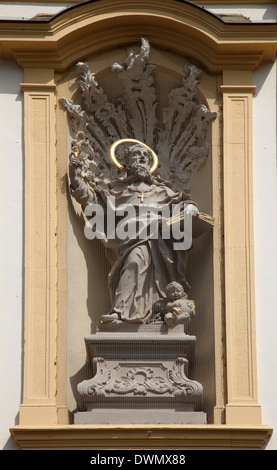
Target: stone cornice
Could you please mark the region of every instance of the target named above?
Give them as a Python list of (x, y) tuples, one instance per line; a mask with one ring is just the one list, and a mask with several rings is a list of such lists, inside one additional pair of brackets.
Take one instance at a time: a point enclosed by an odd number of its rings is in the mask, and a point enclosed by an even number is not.
[(185, 449), (234, 450), (249, 450), (260, 449), (265, 445), (272, 433), (272, 429), (266, 426), (260, 426), (196, 425), (153, 425), (68, 425), (44, 426), (17, 426), (11, 429), (11, 433), (21, 449), (30, 450), (63, 450), (122, 449)]
[[(246, 4), (246, 0), (195, 0), (190, 2), (191, 3), (198, 5), (217, 5), (221, 6), (226, 5), (244, 5)], [(248, 0), (246, 5), (267, 5), (276, 4), (276, 0)], [(66, 0), (66, 4), (77, 4), (82, 3), (80, 0)], [(32, 3), (37, 2), (37, 0), (16, 0), (20, 3)], [(44, 3), (48, 3), (50, 4), (57, 3), (57, 0), (44, 0)]]
[(24, 68), (29, 67), (53, 68), (57, 71), (63, 71), (77, 61), (102, 50), (107, 50), (115, 45), (122, 46), (138, 41), (145, 35), (154, 46), (168, 48), (168, 34), (171, 38), (170, 45), (172, 52), (190, 56), (211, 72), (219, 72), (227, 68), (255, 70), (263, 61), (273, 61), (276, 55), (277, 33), (277, 25), (266, 23), (226, 23), (216, 16), (189, 2), (184, 3), (176, 0), (167, 0), (162, 3), (157, 0), (131, 0), (127, 3), (122, 1), (95, 0), (73, 6), (48, 20), (13, 21), (5, 20), (0, 21), (0, 54), (3, 59), (14, 59), (18, 65)]
[[(246, 0), (194, 0), (192, 3), (199, 5), (216, 5), (220, 6), (229, 5), (229, 6), (236, 5), (245, 5), (249, 6), (254, 5), (267, 5), (276, 4), (275, 0)], [(71, 0), (72, 2), (73, 4), (73, 0)]]

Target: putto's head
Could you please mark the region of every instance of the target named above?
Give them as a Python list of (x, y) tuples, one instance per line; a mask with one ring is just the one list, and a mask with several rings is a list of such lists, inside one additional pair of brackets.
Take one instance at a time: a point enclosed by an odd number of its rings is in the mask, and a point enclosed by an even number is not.
[(165, 291), (167, 297), (172, 300), (181, 299), (179, 298), (186, 297), (187, 299), (187, 295), (184, 290), (183, 286), (179, 283), (175, 281), (173, 281), (166, 286)]

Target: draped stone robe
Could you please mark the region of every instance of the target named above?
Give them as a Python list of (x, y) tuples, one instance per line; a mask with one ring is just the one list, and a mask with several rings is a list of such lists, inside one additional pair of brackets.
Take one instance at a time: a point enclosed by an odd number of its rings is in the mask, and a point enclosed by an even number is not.
[[(153, 238), (149, 236), (140, 239), (137, 233), (135, 238), (122, 240), (117, 237), (110, 239), (102, 237), (107, 257), (111, 264), (111, 269), (109, 273), (109, 288), (111, 300), (111, 313), (116, 312), (121, 320), (146, 323), (153, 319), (152, 306), (158, 300), (165, 297), (165, 286), (172, 281), (185, 281), (186, 260), (187, 252), (182, 250), (174, 251), (172, 239), (164, 239), (160, 236)], [(184, 193), (175, 193), (164, 183), (159, 181), (149, 183), (142, 181), (135, 181), (131, 183), (123, 180), (117, 181), (111, 190), (105, 190), (99, 187), (93, 191), (83, 180), (79, 178), (77, 188), (71, 190), (73, 196), (81, 205), (84, 212), (88, 204), (99, 204), (107, 214), (108, 201), (114, 197), (115, 210), (124, 205), (129, 205), (135, 208), (138, 214), (141, 204), (154, 205), (161, 208), (167, 205), (194, 203), (188, 200), (188, 195)], [(144, 202), (141, 202), (140, 194), (145, 194)]]

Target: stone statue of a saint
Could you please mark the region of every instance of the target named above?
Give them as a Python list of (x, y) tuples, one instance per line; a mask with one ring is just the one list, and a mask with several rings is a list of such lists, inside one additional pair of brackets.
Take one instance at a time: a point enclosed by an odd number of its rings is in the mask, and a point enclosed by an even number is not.
[[(206, 214), (199, 213), (197, 206), (186, 193), (191, 175), (197, 171), (208, 157), (210, 149), (209, 126), (217, 114), (209, 110), (198, 95), (197, 88), (201, 71), (193, 64), (184, 64), (182, 84), (169, 92), (167, 106), (162, 108), (161, 90), (155, 86), (155, 78), (160, 72), (150, 60), (150, 43), (142, 38), (139, 54), (131, 51), (123, 65), (116, 62), (110, 67), (122, 88), (122, 95), (110, 102), (109, 97), (91, 72), (87, 63), (76, 63), (78, 94), (76, 103), (63, 97), (59, 101), (68, 112), (72, 151), (69, 158), (69, 175), (71, 196), (80, 204), (86, 220), (84, 234), (88, 239), (100, 238), (111, 266), (108, 277), (111, 305), (110, 310), (102, 314), (100, 324), (94, 334), (85, 337), (88, 364), (93, 365), (90, 378), (81, 381), (77, 386), (79, 410), (74, 417), (75, 424), (109, 423), (162, 423), (203, 424), (207, 422), (206, 413), (199, 411), (203, 390), (201, 383), (187, 377), (194, 354), (195, 337), (187, 333), (186, 327), (195, 313), (194, 301), (188, 299), (187, 264), (192, 240), (199, 237), (213, 226), (213, 219)], [(123, 174), (118, 177), (118, 168)]]
[[(102, 239), (105, 246), (107, 256), (112, 266), (109, 275), (109, 285), (111, 300), (111, 308), (110, 312), (101, 316), (101, 322), (126, 322), (149, 323), (155, 321), (156, 313), (152, 306), (161, 299), (166, 299), (166, 286), (173, 281), (186, 285), (185, 275), (186, 269), (186, 250), (174, 250), (172, 237), (163, 237), (161, 231), (154, 237), (149, 233), (142, 237), (139, 235), (141, 217), (145, 218), (145, 213), (141, 210), (144, 206), (167, 210), (166, 214), (172, 216), (172, 208), (177, 206), (180, 212), (185, 208), (193, 217), (199, 213), (196, 205), (185, 192), (176, 193), (170, 188), (170, 184), (154, 174), (157, 166), (157, 157), (152, 150), (144, 144), (135, 142), (125, 151), (123, 168), (125, 172), (125, 176), (116, 180), (110, 189), (99, 187), (93, 189), (80, 177), (81, 171), (81, 163), (76, 155), (71, 153), (69, 163), (69, 174), (71, 194), (82, 207), (84, 212), (89, 205), (99, 205), (107, 215), (109, 204), (112, 200), (115, 212), (120, 208), (131, 207), (137, 215), (136, 228), (132, 237), (108, 237), (105, 229)], [(113, 152), (113, 163), (119, 164)]]

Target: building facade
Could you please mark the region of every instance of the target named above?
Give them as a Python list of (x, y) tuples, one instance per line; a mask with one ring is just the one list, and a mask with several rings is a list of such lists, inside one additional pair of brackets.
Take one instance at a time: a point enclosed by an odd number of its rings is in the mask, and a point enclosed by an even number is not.
[[(176, 448), (243, 448), (277, 449), (276, 431), (277, 413), (275, 396), (277, 387), (276, 310), (277, 249), (276, 98), (277, 2), (202, 1), (192, 2), (174, 0), (129, 2), (101, 0), (81, 2), (23, 1), (15, 2), (0, 1), (1, 193), (1, 377), (2, 389), (1, 412), (1, 445), (2, 449), (39, 448), (108, 448), (110, 439), (117, 438), (118, 448), (168, 448), (169, 438)], [(108, 71), (113, 62), (122, 62), (128, 51), (144, 37), (154, 46), (151, 59), (157, 66), (160, 90), (167, 90), (167, 82), (174, 86), (180, 82), (184, 62), (194, 63), (203, 69), (198, 89), (209, 108), (218, 114), (211, 130), (211, 153), (207, 164), (192, 185), (192, 192), (205, 211), (215, 217), (215, 230), (206, 250), (210, 271), (201, 278), (209, 293), (202, 301), (205, 309), (211, 312), (198, 329), (198, 337), (207, 337), (198, 353), (200, 362), (199, 371), (208, 392), (205, 404), (209, 417), (207, 425), (152, 426), (150, 443), (145, 427), (133, 425), (76, 427), (69, 418), (75, 407), (74, 384), (85, 360), (83, 337), (91, 327), (87, 309), (104, 309), (105, 291), (92, 268), (87, 266), (74, 235), (81, 228), (70, 212), (66, 189), (67, 158), (70, 150), (66, 117), (59, 104), (59, 98), (73, 99), (76, 76), (73, 66), (80, 61), (85, 62), (111, 95), (117, 93)], [(96, 252), (90, 252), (98, 273), (106, 270)], [(92, 279), (95, 290), (90, 298), (87, 292)], [(78, 309), (85, 313), (75, 319)], [(81, 250), (86, 253), (91, 249), (86, 246)]]

